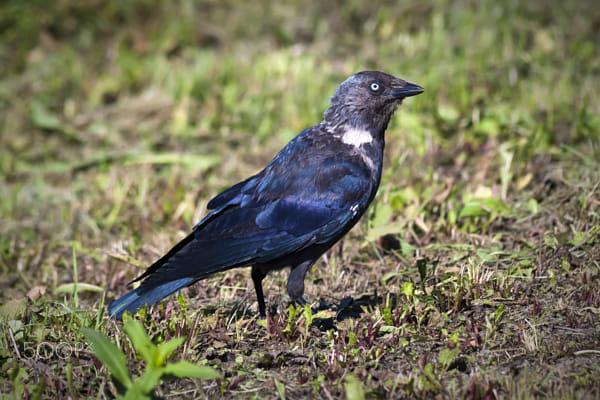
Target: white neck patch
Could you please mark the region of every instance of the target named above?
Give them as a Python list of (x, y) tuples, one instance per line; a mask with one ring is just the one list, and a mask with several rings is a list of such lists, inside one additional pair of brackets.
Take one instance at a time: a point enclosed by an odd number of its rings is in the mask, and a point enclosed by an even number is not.
[(369, 143), (373, 141), (373, 137), (369, 131), (355, 128), (347, 128), (341, 138), (343, 143), (351, 145), (359, 148), (362, 144)]

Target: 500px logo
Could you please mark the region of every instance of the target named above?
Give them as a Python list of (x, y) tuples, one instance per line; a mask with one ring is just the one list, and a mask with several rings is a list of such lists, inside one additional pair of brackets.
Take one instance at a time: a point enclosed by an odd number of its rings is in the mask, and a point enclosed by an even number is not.
[(55, 343), (45, 341), (40, 343), (30, 342), (25, 342), (22, 354), (23, 358), (39, 360), (46, 360), (55, 357), (63, 359), (69, 359), (73, 357), (78, 357), (78, 353), (92, 351), (87, 343), (80, 342), (72, 343), (63, 342)]

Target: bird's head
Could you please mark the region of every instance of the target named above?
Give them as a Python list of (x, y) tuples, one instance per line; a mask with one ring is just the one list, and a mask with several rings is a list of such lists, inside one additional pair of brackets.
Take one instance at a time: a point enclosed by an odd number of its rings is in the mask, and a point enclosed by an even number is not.
[(338, 87), (330, 101), (331, 105), (324, 115), (325, 121), (330, 125), (348, 124), (357, 128), (385, 130), (391, 117), (404, 98), (417, 95), (423, 93), (424, 89), (417, 85), (409, 83), (386, 73), (375, 71), (364, 71), (351, 76)]

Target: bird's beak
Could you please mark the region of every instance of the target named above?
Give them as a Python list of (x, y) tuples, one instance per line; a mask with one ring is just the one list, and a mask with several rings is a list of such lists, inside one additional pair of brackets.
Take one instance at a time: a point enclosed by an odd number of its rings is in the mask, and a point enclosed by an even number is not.
[(392, 89), (391, 92), (392, 96), (397, 99), (404, 99), (402, 98), (418, 95), (424, 92), (423, 88), (417, 85), (409, 83), (407, 83), (404, 87), (396, 89)]

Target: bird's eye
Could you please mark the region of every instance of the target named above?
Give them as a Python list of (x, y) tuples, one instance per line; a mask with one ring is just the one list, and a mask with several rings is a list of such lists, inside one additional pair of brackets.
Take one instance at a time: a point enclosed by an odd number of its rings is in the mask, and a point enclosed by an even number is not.
[(380, 88), (380, 85), (378, 83), (374, 82), (372, 84), (371, 82), (370, 88), (373, 92), (377, 92)]

